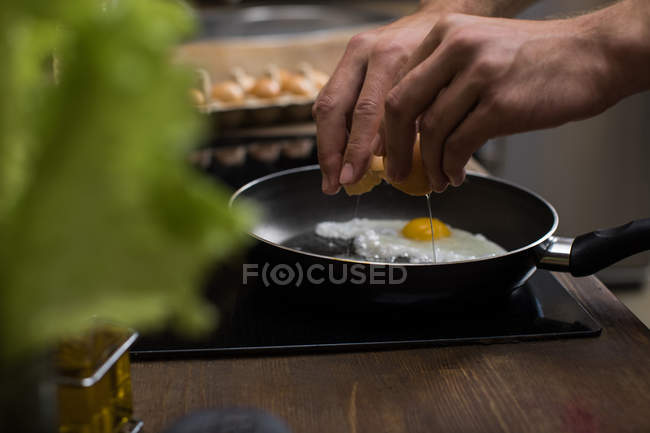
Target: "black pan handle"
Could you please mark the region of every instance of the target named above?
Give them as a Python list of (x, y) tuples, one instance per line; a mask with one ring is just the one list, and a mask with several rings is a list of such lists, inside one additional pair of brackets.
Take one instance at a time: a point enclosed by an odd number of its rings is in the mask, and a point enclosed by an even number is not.
[(578, 277), (590, 275), (611, 265), (625, 258), (646, 250), (650, 250), (650, 218), (630, 222), (618, 227), (599, 230), (579, 236), (575, 239), (552, 237), (544, 247), (537, 267), (551, 270), (569, 272), (574, 276)]

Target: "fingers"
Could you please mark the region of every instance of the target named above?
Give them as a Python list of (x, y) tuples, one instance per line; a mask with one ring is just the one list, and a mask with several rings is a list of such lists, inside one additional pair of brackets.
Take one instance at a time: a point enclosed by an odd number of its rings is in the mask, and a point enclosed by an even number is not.
[(438, 47), (441, 43), (458, 25), (467, 20), (466, 16), (458, 14), (447, 14), (440, 17), (432, 29), (427, 35), (420, 45), (416, 49), (409, 58), (395, 78), (395, 85), (409, 72), (430, 56)]
[[(434, 139), (436, 118), (439, 108), (435, 108), (437, 104), (437, 101), (422, 114), (422, 122), (420, 122), (420, 132), (421, 154), (423, 163), (430, 183), (434, 192), (443, 192), (449, 184), (449, 180), (442, 170), (443, 142), (438, 142)], [(444, 89), (440, 93), (444, 93)]]
[(375, 138), (379, 129), (384, 112), (384, 103), (386, 95), (393, 85), (393, 78), (407, 58), (406, 50), (397, 43), (389, 42), (375, 46), (370, 57), (363, 85), (354, 108), (349, 139), (347, 144), (343, 161), (343, 167), (339, 181), (342, 184), (349, 184), (358, 181), (366, 171), (372, 154), (376, 145)]
[(465, 167), (473, 153), (477, 150), (490, 138), (496, 135), (497, 127), (497, 122), (487, 104), (479, 104), (476, 109), (470, 112), (467, 116), (445, 142), (444, 147), (442, 161), (442, 172), (450, 179), (452, 186), (457, 186), (461, 185), (465, 178)]
[(395, 85), (409, 72), (433, 53), (443, 39), (446, 29), (444, 23), (439, 20), (421, 43), (412, 54), (404, 65), (400, 69), (396, 76), (393, 84)]
[(381, 142), (381, 137), (379, 133), (377, 133), (372, 140), (371, 145), (372, 154), (374, 155), (381, 156), (380, 150)]
[(443, 169), (443, 146), (446, 140), (474, 107), (477, 103), (480, 87), (472, 81), (471, 75), (463, 74), (456, 77), (448, 87), (443, 89), (432, 104), (421, 117), (420, 126), (422, 159), (434, 191), (442, 193), (449, 183), (456, 184), (458, 178), (450, 179)]
[(363, 50), (357, 46), (362, 42), (355, 42), (354, 37), (327, 85), (322, 90), (314, 104), (313, 113), (317, 126), (318, 158), (323, 177), (322, 190), (328, 194), (335, 194), (340, 188), (339, 178), (342, 165), (342, 159), (347, 140), (347, 125), (362, 84), (366, 65)]
[(386, 101), (385, 124), (385, 143), (387, 158), (387, 174), (390, 179), (396, 181), (402, 180), (409, 174), (415, 133), (415, 123), (418, 116), (430, 106), (442, 88), (450, 82), (454, 75), (456, 68), (452, 56), (447, 56), (444, 47), (440, 46), (433, 54), (408, 73), (389, 93)]
[(376, 141), (374, 149), (374, 154), (378, 156), (386, 156), (385, 143), (385, 128), (383, 118), (376, 137)]

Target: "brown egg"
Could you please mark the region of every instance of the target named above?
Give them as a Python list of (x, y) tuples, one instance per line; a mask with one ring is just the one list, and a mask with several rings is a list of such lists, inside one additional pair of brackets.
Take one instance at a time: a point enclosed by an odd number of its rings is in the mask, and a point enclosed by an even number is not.
[(329, 80), (329, 76), (323, 72), (315, 69), (308, 63), (304, 62), (300, 64), (299, 68), (304, 76), (308, 78), (317, 90), (322, 89)]
[(193, 88), (192, 87), (189, 91), (190, 100), (191, 100), (193, 104), (200, 106), (204, 105), (206, 101), (206, 99), (204, 93), (197, 89)]
[(412, 165), (411, 170), (406, 179), (400, 182), (392, 182), (388, 179), (384, 170), (386, 157), (381, 158), (374, 155), (369, 169), (364, 175), (361, 180), (354, 184), (343, 186), (349, 195), (356, 195), (363, 194), (370, 191), (384, 179), (395, 188), (407, 194), (415, 196), (422, 196), (432, 192), (432, 188), (429, 182), (421, 157), (419, 134), (414, 143)]
[(252, 89), (255, 84), (255, 78), (247, 73), (242, 68), (236, 67), (231, 70), (231, 75), (236, 82), (240, 85), (244, 92), (248, 93)]
[(368, 192), (381, 183), (384, 173), (383, 157), (375, 156), (373, 154), (370, 166), (366, 173), (364, 175), (357, 183), (343, 186), (348, 195), (360, 195)]
[[(406, 179), (400, 182), (390, 182), (385, 176), (384, 178), (395, 188), (407, 194), (415, 196), (422, 196), (431, 193), (433, 189), (430, 184), (422, 161), (420, 149), (420, 140), (418, 135), (414, 144), (411, 170)], [(386, 157), (384, 157), (384, 165), (385, 161)]]
[(282, 82), (282, 90), (296, 95), (305, 96), (309, 96), (315, 93), (315, 89), (314, 86), (308, 78), (301, 74), (289, 74)]
[(225, 81), (215, 85), (212, 90), (212, 98), (218, 101), (226, 103), (237, 103), (243, 101), (245, 95), (243, 90), (240, 85), (233, 81)]
[(266, 67), (266, 71), (265, 76), (266, 76), (280, 83), (281, 92), (294, 93), (289, 90), (289, 87), (296, 88), (296, 86), (292, 84), (295, 79), (295, 74), (285, 68), (281, 68), (274, 64), (271, 64)]
[(262, 99), (269, 99), (277, 97), (281, 92), (281, 87), (280, 82), (272, 78), (268, 77), (263, 77), (258, 79), (253, 87), (249, 92), (250, 94)]
[(282, 85), (284, 85), (286, 81), (292, 78), (294, 74), (288, 70), (283, 68), (279, 68), (273, 65), (268, 68), (268, 75), (278, 80), (279, 80)]

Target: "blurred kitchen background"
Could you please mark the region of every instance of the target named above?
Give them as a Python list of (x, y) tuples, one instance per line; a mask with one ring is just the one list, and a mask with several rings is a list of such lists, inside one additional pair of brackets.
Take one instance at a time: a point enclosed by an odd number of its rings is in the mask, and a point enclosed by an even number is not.
[[(530, 188), (549, 200), (556, 208), (560, 216), (559, 234), (569, 236), (650, 216), (650, 116), (650, 94), (646, 92), (627, 99), (600, 116), (549, 130), (521, 134), (490, 141), (476, 156), (494, 174)], [(418, 1), (365, 1), (291, 2), (215, 1), (203, 0), (192, 3), (203, 29), (197, 37), (180, 48), (178, 59), (205, 69), (213, 82), (227, 79), (232, 68), (241, 68), (251, 75), (262, 75), (271, 64), (291, 69), (304, 62), (328, 74), (332, 72), (350, 37), (359, 32), (391, 21), (416, 9)], [(281, 122), (265, 122), (230, 128), (222, 121), (203, 150), (191, 156), (195, 163), (235, 187), (257, 177), (274, 171), (316, 162), (314, 125), (307, 119), (300, 122)], [(645, 253), (626, 260), (598, 275), (646, 325), (650, 325), (650, 254)], [(561, 17), (596, 8), (610, 2), (601, 0), (541, 0), (521, 15), (522, 19), (541, 19), (551, 16)]]

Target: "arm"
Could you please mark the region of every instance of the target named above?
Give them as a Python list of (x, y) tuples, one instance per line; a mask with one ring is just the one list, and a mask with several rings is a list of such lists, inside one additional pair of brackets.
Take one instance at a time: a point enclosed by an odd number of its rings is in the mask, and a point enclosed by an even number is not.
[(377, 135), (384, 112), (385, 97), (400, 76), (406, 73), (406, 62), (435, 24), (440, 16), (451, 12), (490, 16), (511, 16), (535, 0), (423, 0), (419, 11), (386, 26), (359, 34), (351, 39), (346, 50), (329, 82), (321, 92), (314, 105), (314, 116), (317, 123), (319, 160), (323, 174), (323, 191), (332, 194), (339, 190), (341, 183), (352, 183), (358, 180), (367, 169), (372, 152), (376, 149), (379, 142)]
[[(420, 10), (426, 9), (430, 7), (438, 10), (438, 12), (455, 13), (463, 12), (481, 16), (504, 17), (513, 17), (538, 0), (461, 0), (451, 1), (427, 0), (420, 0)], [(444, 10), (439, 10), (444, 4)]]
[(387, 175), (394, 180), (402, 179), (409, 173), (415, 126), (418, 119), (423, 162), (434, 190), (443, 191), (448, 184), (459, 185), (464, 179), (464, 167), (473, 152), (490, 138), (531, 130), (552, 127), (598, 114), (628, 95), (650, 88), (650, 3), (646, 0), (625, 0), (605, 9), (565, 20), (531, 21), (486, 18), (463, 15), (449, 15), (439, 21), (414, 54), (407, 73), (387, 96), (384, 141), (387, 157)]

